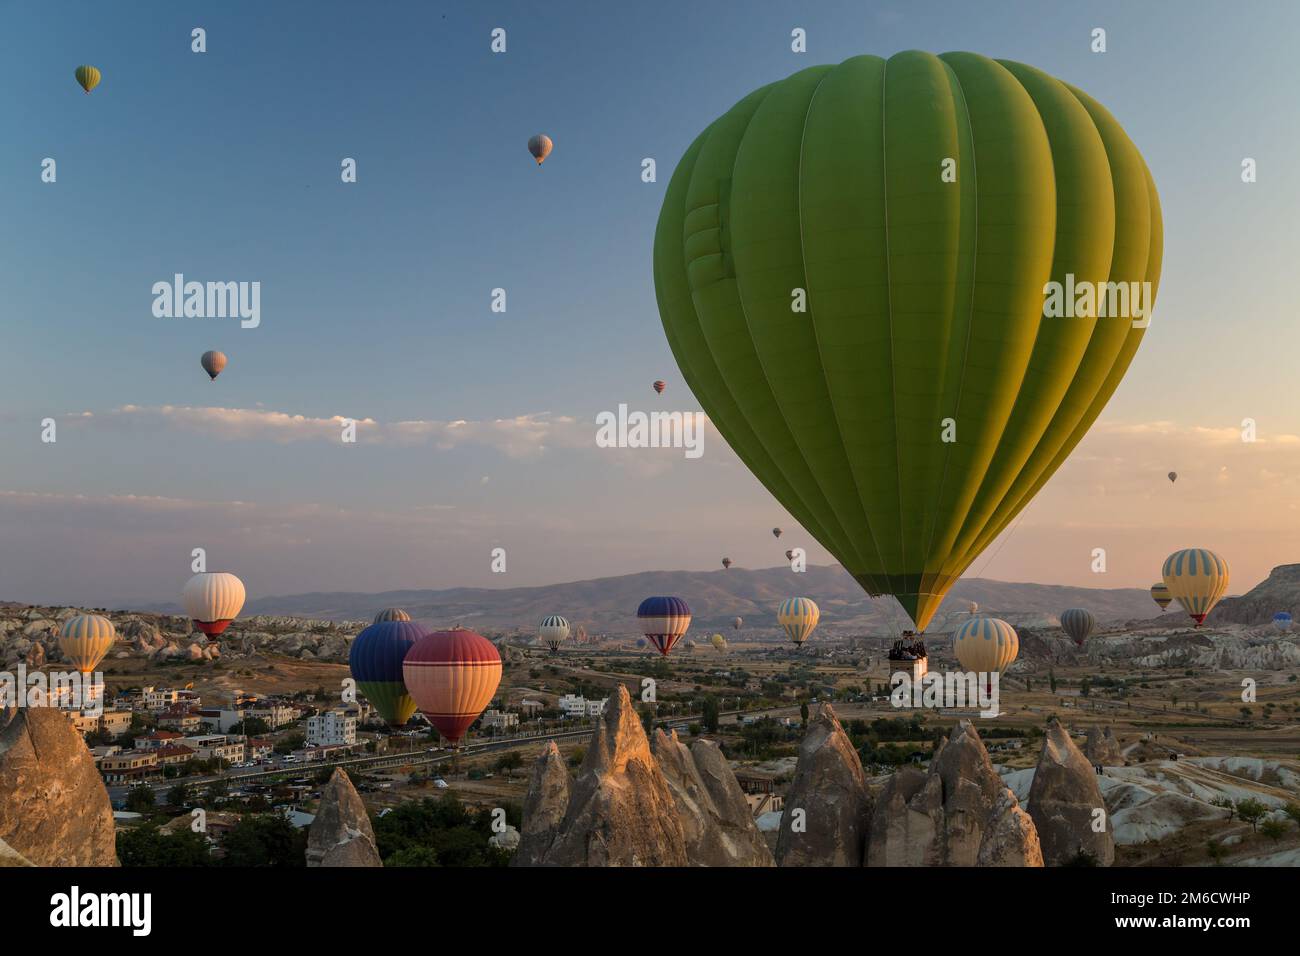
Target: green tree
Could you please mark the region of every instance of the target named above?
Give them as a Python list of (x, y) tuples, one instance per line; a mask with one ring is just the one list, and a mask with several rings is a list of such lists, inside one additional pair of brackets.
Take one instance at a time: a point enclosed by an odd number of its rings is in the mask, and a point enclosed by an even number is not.
[(1236, 802), (1236, 811), (1239, 818), (1252, 826), (1252, 830), (1257, 831), (1260, 821), (1269, 813), (1269, 807), (1252, 798)]
[(800, 705), (800, 716), (802, 725), (806, 728), (809, 718), (809, 708), (807, 702), (803, 701)]
[(151, 788), (144, 785), (138, 785), (130, 789), (126, 795), (124, 803), (126, 810), (141, 813), (151, 813), (156, 810), (155, 795)]
[(116, 841), (117, 856), (123, 867), (202, 867), (216, 864), (204, 835), (187, 829), (171, 834), (164, 833), (156, 825), (148, 824), (118, 831)]
[(298, 830), (280, 813), (245, 815), (222, 839), (221, 845), (225, 853), (223, 865), (233, 867), (269, 867), (282, 868), (305, 867), (307, 833), (305, 829)]
[(1259, 827), (1259, 832), (1270, 839), (1275, 843), (1286, 834), (1288, 827), (1284, 821), (1270, 818), (1262, 822)]

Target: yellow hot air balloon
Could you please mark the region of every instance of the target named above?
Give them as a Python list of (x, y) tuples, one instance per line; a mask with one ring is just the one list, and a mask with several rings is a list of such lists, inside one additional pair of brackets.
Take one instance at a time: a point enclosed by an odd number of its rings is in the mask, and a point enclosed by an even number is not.
[(96, 67), (88, 65), (82, 65), (76, 68), (75, 75), (76, 80), (81, 86), (87, 95), (101, 82), (101, 73)]
[(1163, 581), (1169, 593), (1189, 614), (1196, 622), (1197, 627), (1201, 626), (1205, 618), (1226, 592), (1230, 578), (1229, 564), (1221, 557), (1208, 549), (1182, 549), (1170, 555), (1164, 563), (1162, 571)]
[(1018, 635), (1013, 627), (1001, 619), (981, 617), (967, 620), (953, 634), (953, 647), (955, 655), (962, 668), (967, 671), (986, 674), (1001, 673), (1017, 658), (1019, 645)]
[(800, 646), (806, 641), (818, 624), (820, 615), (819, 607), (811, 599), (800, 597), (786, 599), (781, 604), (777, 614), (778, 622), (784, 629), (791, 640), (796, 646)]
[(78, 671), (84, 674), (92, 673), (111, 647), (117, 636), (113, 622), (99, 615), (78, 615), (67, 620), (59, 627), (59, 644), (63, 653)]
[(711, 636), (710, 642), (713, 647), (720, 652), (727, 648), (727, 642), (721, 633), (716, 633)]

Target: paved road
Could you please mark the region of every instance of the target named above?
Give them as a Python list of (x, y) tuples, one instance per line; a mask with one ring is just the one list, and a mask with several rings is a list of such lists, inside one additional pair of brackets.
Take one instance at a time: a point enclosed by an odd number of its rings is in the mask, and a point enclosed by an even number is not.
[[(318, 769), (340, 767), (351, 770), (367, 771), (396, 766), (436, 765), (450, 760), (457, 754), (449, 750), (414, 750), (393, 754), (353, 756), (332, 760), (297, 762), (268, 769), (230, 769), (220, 774), (167, 779), (145, 783), (154, 793), (156, 803), (163, 803), (167, 792), (179, 783), (194, 787), (201, 787), (220, 780), (233, 784), (263, 782), (276, 778), (314, 774)], [(528, 746), (542, 741), (591, 736), (594, 728), (589, 725), (581, 728), (499, 738), (482, 738), (465, 747), (459, 752), (462, 757)], [(751, 711), (729, 711), (718, 714), (720, 722), (742, 713), (751, 716), (777, 716), (797, 713), (797, 706)], [(700, 714), (680, 717), (665, 718), (660, 722), (672, 729), (682, 730), (703, 719)], [(120, 805), (129, 790), (135, 786), (118, 785), (108, 788), (110, 799), (115, 807)]]

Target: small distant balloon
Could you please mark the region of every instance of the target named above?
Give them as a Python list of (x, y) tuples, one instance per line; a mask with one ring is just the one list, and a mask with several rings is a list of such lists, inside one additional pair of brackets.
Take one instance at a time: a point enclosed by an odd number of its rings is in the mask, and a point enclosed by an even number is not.
[(1292, 626), (1293, 620), (1292, 615), (1288, 612), (1282, 611), (1275, 614), (1272, 619), (1273, 624), (1277, 629), (1285, 632), (1290, 630)]
[(1171, 483), (1175, 482), (1178, 476), (1176, 472), (1170, 471), (1167, 477)]
[(734, 620), (733, 625), (733, 629), (739, 630), (743, 623), (743, 619), (738, 616)]
[(656, 380), (652, 386), (656, 392), (656, 393), (661, 394), (663, 393), (666, 387), (666, 383), (662, 380)]
[(722, 560), (722, 564), (725, 569), (729, 569), (732, 564), (732, 560), (728, 557), (724, 557)]
[(220, 374), (227, 364), (227, 358), (225, 354), (219, 351), (211, 350), (204, 353), (201, 358), (201, 365), (204, 370), (210, 376), (210, 380), (214, 380)]
[(783, 534), (781, 527), (774, 527), (772, 530), (773, 535), (778, 538)]
[(785, 555), (788, 561), (793, 559), (794, 552), (792, 549), (785, 551)]
[(96, 67), (89, 65), (82, 65), (76, 68), (75, 75), (76, 80), (86, 93), (87, 95), (101, 82), (101, 73)]
[(553, 147), (553, 143), (551, 139), (544, 134), (536, 134), (529, 139), (528, 144), (528, 151), (534, 158), (539, 166), (545, 161), (552, 151)]

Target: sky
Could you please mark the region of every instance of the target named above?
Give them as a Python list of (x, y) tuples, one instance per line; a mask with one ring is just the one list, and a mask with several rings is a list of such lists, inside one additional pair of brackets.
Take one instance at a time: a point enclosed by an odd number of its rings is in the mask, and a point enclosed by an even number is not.
[[(1289, 165), (1300, 148), (1293, 52), (1300, 7), (1288, 0), (1250, 3), (770, 2), (394, 2), (60, 3), (0, 1), (0, 283), (0, 599), (118, 607), (176, 598), (200, 546), (211, 568), (237, 571), (252, 597), (310, 591), (534, 585), (659, 568), (714, 569), (723, 553), (742, 566), (775, 566), (791, 541), (830, 561), (710, 430), (699, 460), (673, 450), (596, 448), (596, 415), (626, 402), (634, 409), (699, 410), (673, 361), (658, 318), (650, 266), (654, 227), (671, 170), (697, 132), (754, 88), (811, 65), (907, 49), (966, 50), (1030, 63), (1089, 92), (1111, 110), (1143, 153), (1161, 193), (1165, 263), (1153, 323), (1123, 383), (1093, 431), (1013, 526), (966, 572), (1007, 580), (1109, 587), (1149, 585), (1166, 553), (1183, 546), (1211, 547), (1230, 559), (1235, 594), (1300, 556), (1300, 416), (1287, 370), (1300, 342), (1292, 292), (1300, 186)], [(200, 281), (260, 281), (262, 321), (154, 317), (152, 286), (178, 273)], [(203, 350), (222, 349), (231, 363), (214, 383), (197, 366)], [(89, 97), (72, 80), (78, 63), (98, 65), (104, 81)], [(539, 169), (524, 146), (539, 131), (553, 138), (555, 151)], [(362, 421), (358, 443), (339, 441), (341, 417)], [(1258, 182), (1241, 183), (1242, 157), (1258, 161)], [(1107, 53), (1090, 52), (1090, 32), (1107, 29)], [(343, 158), (356, 159), (357, 183), (340, 182)], [(807, 30), (807, 53), (790, 51), (793, 28)], [(207, 53), (191, 52), (192, 28), (206, 30)], [(491, 53), (491, 31), (506, 29), (507, 52)], [(643, 158), (656, 159), (657, 183), (641, 181)], [(495, 547), (506, 548), (507, 573), (490, 570)], [(44, 158), (56, 159), (57, 182), (41, 182)], [(491, 311), (492, 289), (506, 289), (506, 312)], [(1257, 442), (1239, 440), (1246, 417), (1257, 422)], [(40, 441), (44, 418), (56, 420), (57, 441)], [(1094, 572), (1093, 548), (1107, 549), (1106, 573)], [(662, 403), (648, 388), (658, 378), (668, 383)], [(776, 548), (770, 527), (791, 529)]]

